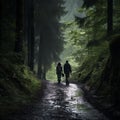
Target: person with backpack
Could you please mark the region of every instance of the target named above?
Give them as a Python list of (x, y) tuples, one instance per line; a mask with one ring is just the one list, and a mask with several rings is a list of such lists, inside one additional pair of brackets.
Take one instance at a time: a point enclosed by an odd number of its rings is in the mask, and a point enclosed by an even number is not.
[(58, 83), (59, 85), (61, 81), (62, 71), (62, 67), (60, 62), (59, 62), (56, 67), (56, 71)]
[(67, 60), (66, 63), (64, 65), (64, 71), (66, 83), (66, 85), (69, 85), (69, 80), (68, 79), (70, 75), (71, 71), (72, 73), (71, 66)]

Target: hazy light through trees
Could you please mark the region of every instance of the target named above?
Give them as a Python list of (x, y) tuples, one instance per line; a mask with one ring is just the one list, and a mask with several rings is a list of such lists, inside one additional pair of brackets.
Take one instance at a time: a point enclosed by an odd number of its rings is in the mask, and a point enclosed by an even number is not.
[(70, 21), (72, 21), (76, 18), (74, 16), (79, 14), (80, 15), (82, 16), (80, 17), (84, 16), (84, 14), (80, 14), (78, 11), (78, 10), (83, 4), (83, 0), (65, 0), (65, 5), (64, 3), (65, 9), (65, 11), (67, 11), (66, 15), (65, 15), (61, 17), (61, 22)]
[[(80, 14), (79, 11), (80, 8), (83, 4), (83, 0), (65, 0), (65, 4), (63, 5), (65, 8), (66, 14), (62, 16), (61, 17), (60, 21), (63, 25), (64, 24), (71, 22), (75, 20), (75, 16), (78, 15), (76, 16), (80, 15), (78, 16), (83, 17), (86, 15), (83, 13)], [(64, 64), (66, 60), (69, 60), (73, 68), (73, 72), (75, 67), (76, 68), (78, 65), (75, 61), (74, 56), (71, 55), (76, 51), (77, 48), (78, 50), (78, 45), (77, 47), (72, 45), (72, 42), (68, 39), (66, 39), (68, 38), (64, 36), (65, 32), (71, 32), (71, 29), (67, 28), (69, 29), (66, 29), (66, 31), (63, 30), (63, 38), (65, 42), (64, 47), (64, 49), (61, 55), (60, 56), (60, 60), (61, 58), (60, 63), (61, 61), (62, 65)], [(48, 79), (55, 80), (56, 78), (55, 74), (56, 76), (55, 70), (56, 64), (53, 64), (51, 68), (48, 72), (48, 74), (47, 72)], [(85, 34), (85, 32), (79, 31), (81, 34)], [(77, 25), (76, 27), (73, 29), (76, 29)]]

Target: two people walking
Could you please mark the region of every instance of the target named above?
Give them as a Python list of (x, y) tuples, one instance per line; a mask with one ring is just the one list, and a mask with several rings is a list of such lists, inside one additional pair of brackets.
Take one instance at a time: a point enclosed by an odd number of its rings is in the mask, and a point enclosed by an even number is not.
[(71, 71), (72, 73), (71, 66), (67, 60), (66, 63), (64, 65), (64, 73), (63, 72), (62, 66), (60, 62), (58, 63), (56, 67), (56, 71), (58, 82), (59, 84), (61, 81), (61, 77), (64, 76), (65, 73), (66, 86), (67, 85), (69, 85), (69, 78)]

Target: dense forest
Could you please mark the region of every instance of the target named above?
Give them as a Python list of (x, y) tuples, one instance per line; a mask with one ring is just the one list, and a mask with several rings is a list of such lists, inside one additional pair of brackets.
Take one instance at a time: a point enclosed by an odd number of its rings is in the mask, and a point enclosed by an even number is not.
[[(8, 1), (1, 0), (0, 3), (0, 103), (1, 107), (0, 111), (2, 115), (4, 111), (9, 111), (18, 107), (30, 101), (36, 93), (41, 85), (41, 81), (37, 78), (45, 79), (46, 71), (51, 67), (51, 63), (59, 60), (59, 55), (63, 48), (63, 43), (60, 29), (59, 18), (64, 12), (62, 7), (63, 1), (59, 0), (51, 0), (53, 1), (45, 0), (31, 0), (27, 1), (23, 0), (11, 0), (13, 1), (7, 0)], [(8, 109), (8, 104), (10, 104)]]
[[(75, 66), (75, 69), (73, 75), (71, 79), (75, 82), (83, 83), (84, 89), (90, 92), (91, 92), (92, 95), (98, 99), (98, 103), (110, 110), (111, 106), (114, 110), (120, 110), (119, 106), (120, 96), (119, 92), (120, 88), (120, 84), (119, 77), (120, 73), (119, 56), (120, 45), (119, 41), (120, 37), (120, 15), (119, 17), (120, 11), (120, 2), (117, 0), (110, 0), (106, 1), (102, 0), (97, 0), (92, 2), (88, 0), (84, 0), (83, 6), (76, 9), (78, 9), (77, 13), (74, 14), (74, 19), (68, 21), (64, 21), (64, 28), (63, 26), (64, 32), (64, 39), (68, 42), (65, 46), (66, 49), (68, 49), (70, 56), (66, 59), (70, 59), (71, 63)], [(62, 56), (66, 56), (68, 53), (64, 52)], [(72, 49), (73, 50), (69, 51), (71, 47)], [(74, 64), (78, 64), (77, 66)]]
[[(108, 1), (101, 0), (97, 0), (92, 2), (88, 0), (84, 0), (84, 2), (81, 7), (77, 8), (77, 12), (74, 12), (74, 19), (68, 20), (70, 21), (62, 20), (64, 24), (63, 28), (64, 30), (63, 34), (66, 42), (65, 48), (69, 50), (68, 51), (64, 51), (62, 58), (63, 58), (68, 54), (70, 55), (67, 57), (71, 62), (75, 68), (73, 72), (72, 79), (71, 81), (82, 83), (83, 83), (84, 89), (90, 92), (91, 92), (92, 95), (98, 99), (98, 103), (103, 105), (106, 108), (110, 109), (111, 107), (116, 110), (120, 110), (119, 106), (120, 96), (119, 92), (120, 88), (120, 83), (119, 78), (120, 72), (119, 57), (120, 45), (119, 41), (120, 37), (120, 15), (119, 17), (120, 11), (120, 2), (117, 0), (106, 0)], [(81, 6), (81, 4), (77, 3), (78, 4)]]
[(0, 116), (4, 116), (5, 113), (10, 111), (15, 110), (22, 105), (28, 104), (33, 100), (39, 89), (41, 89), (43, 85), (43, 81), (46, 80), (47, 74), (48, 72), (53, 79), (57, 75), (52, 71), (55, 71), (55, 67), (56, 63), (60, 61), (65, 62), (65, 60), (69, 60), (72, 66), (73, 71), (71, 78), (71, 82), (82, 85), (83, 89), (84, 89), (95, 97), (100, 105), (105, 108), (109, 111), (115, 111), (115, 116), (120, 110), (120, 62), (119, 64), (120, 56), (120, 0), (96, 0), (92, 1), (88, 0), (28, 0), (30, 1), (22, 0), (0, 0)]

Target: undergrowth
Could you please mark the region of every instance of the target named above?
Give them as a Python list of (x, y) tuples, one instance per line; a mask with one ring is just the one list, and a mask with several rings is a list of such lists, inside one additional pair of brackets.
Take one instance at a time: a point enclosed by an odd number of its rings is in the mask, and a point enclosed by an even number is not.
[(120, 58), (119, 52), (120, 46), (119, 48), (120, 44), (119, 40), (120, 36), (118, 33), (118, 35), (109, 37), (109, 41), (112, 41), (110, 42), (104, 41), (104, 42), (102, 41), (100, 45), (96, 47), (92, 47), (93, 51), (93, 53), (87, 55), (85, 60), (84, 60), (82, 65), (80, 66), (79, 67), (76, 73), (77, 78), (78, 82), (83, 83), (84, 86), (89, 92), (98, 97), (101, 98), (102, 103), (114, 105), (117, 109), (120, 109), (118, 106), (119, 105), (120, 97), (119, 97), (120, 95), (118, 91), (120, 90), (120, 81), (119, 83), (120, 75), (120, 62), (119, 64)]
[(38, 80), (36, 76), (29, 70), (29, 68), (22, 64), (18, 63), (17, 64), (17, 59), (19, 59), (19, 55), (14, 55), (9, 54), (7, 55), (0, 55), (1, 59), (0, 60), (0, 115), (4, 115), (6, 112), (10, 112), (10, 111), (18, 109), (23, 105), (29, 104), (31, 102), (38, 90), (41, 86), (40, 80)]

